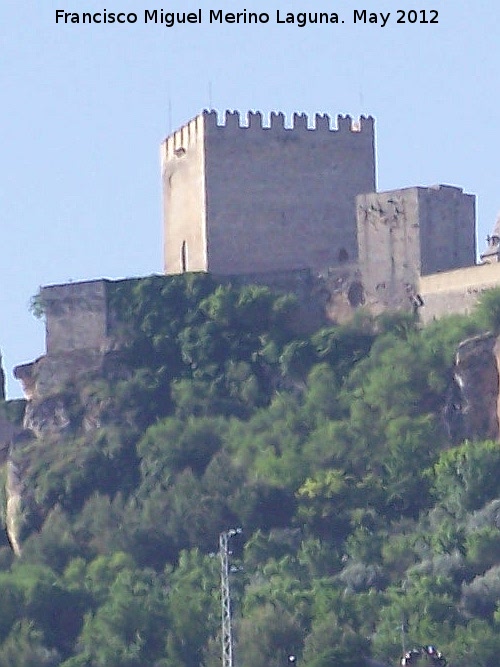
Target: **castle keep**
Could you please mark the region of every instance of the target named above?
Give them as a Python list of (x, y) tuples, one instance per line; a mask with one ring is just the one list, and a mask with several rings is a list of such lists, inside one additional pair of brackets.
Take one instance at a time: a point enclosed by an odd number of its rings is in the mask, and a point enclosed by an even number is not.
[(357, 256), (355, 195), (376, 190), (373, 118), (362, 118), (356, 124), (348, 117), (338, 117), (336, 127), (332, 129), (330, 117), (317, 114), (310, 129), (306, 114), (294, 114), (292, 127), (286, 127), (283, 113), (271, 114), (269, 127), (263, 127), (261, 113), (249, 113), (246, 126), (242, 126), (239, 112), (226, 112), (224, 125), (217, 125), (217, 112), (204, 112), (168, 138), (161, 147), (165, 232), (165, 271), (170, 274), (185, 271), (208, 271), (219, 275), (256, 273), (335, 266)]

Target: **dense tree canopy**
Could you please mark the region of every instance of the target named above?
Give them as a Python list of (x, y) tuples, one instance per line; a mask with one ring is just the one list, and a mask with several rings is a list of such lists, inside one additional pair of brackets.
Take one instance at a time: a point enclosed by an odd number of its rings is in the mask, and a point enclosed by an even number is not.
[[(294, 297), (274, 294), (266, 287), (218, 285), (205, 274), (117, 283), (112, 287), (111, 300), (127, 343), (121, 353), (127, 374), (83, 378), (61, 389), (60, 396), (71, 415), (71, 427), (59, 434), (25, 441), (15, 453), (29, 491), (24, 517), (22, 556), (14, 560), (5, 538), (0, 545), (0, 667), (215, 667), (220, 664), (220, 586), (217, 553), (219, 533), (234, 525), (244, 529), (232, 542), (231, 573), (236, 667), (286, 667), (292, 654), (303, 667), (362, 667), (370, 656), (395, 665), (404, 645), (436, 644), (456, 667), (498, 667), (500, 624), (500, 447), (496, 442), (466, 441), (452, 447), (442, 420), (451, 380), (454, 351), (461, 340), (489, 326), (496, 328), (498, 295), (484, 298), (476, 317), (451, 317), (422, 329), (412, 315), (388, 314), (374, 319), (362, 313), (349, 325), (329, 326), (309, 335), (297, 333)], [(0, 410), (12, 420), (21, 419), (19, 402), (2, 402)]]

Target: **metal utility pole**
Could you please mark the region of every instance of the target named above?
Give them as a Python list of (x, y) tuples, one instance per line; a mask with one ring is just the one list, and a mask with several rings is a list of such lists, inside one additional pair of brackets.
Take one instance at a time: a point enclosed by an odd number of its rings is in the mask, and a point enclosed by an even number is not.
[(234, 667), (233, 660), (233, 647), (232, 636), (231, 613), (230, 587), (229, 578), (229, 558), (230, 552), (228, 546), (231, 537), (242, 532), (241, 528), (229, 530), (221, 533), (219, 537), (219, 552), (221, 563), (221, 589), (222, 611), (222, 667)]

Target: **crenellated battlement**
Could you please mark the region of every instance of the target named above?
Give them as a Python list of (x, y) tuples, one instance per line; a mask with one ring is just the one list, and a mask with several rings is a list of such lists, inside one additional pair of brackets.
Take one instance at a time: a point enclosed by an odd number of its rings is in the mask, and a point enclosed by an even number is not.
[(204, 115), (200, 114), (184, 125), (166, 138), (161, 145), (161, 159), (163, 168), (165, 161), (175, 157), (179, 157), (189, 148), (199, 143), (203, 139), (204, 133)]
[(374, 122), (372, 117), (361, 116), (357, 121), (348, 115), (337, 115), (336, 126), (332, 126), (331, 117), (327, 114), (316, 114), (310, 118), (306, 113), (293, 113), (290, 124), (286, 124), (285, 113), (271, 111), (266, 121), (261, 111), (250, 111), (243, 115), (238, 111), (225, 111), (223, 123), (219, 122), (218, 113), (214, 110), (205, 110), (203, 114), (207, 128), (212, 128), (228, 130), (261, 130), (265, 131), (274, 130), (291, 132), (304, 130), (318, 132), (322, 131), (334, 133), (342, 131), (359, 132), (373, 132)]
[(345, 133), (367, 134), (372, 138), (374, 134), (374, 120), (372, 116), (365, 116), (355, 119), (348, 115), (337, 115), (335, 125), (329, 115), (317, 113), (313, 116), (309, 116), (305, 113), (294, 112), (288, 124), (284, 113), (272, 111), (267, 117), (260, 111), (250, 111), (243, 114), (238, 111), (226, 110), (221, 122), (218, 112), (214, 110), (205, 110), (169, 136), (162, 144), (162, 161), (182, 156), (188, 149), (201, 141), (207, 132), (224, 132), (225, 136), (229, 136), (233, 133), (265, 132), (267, 136), (283, 133), (320, 133), (333, 136)]

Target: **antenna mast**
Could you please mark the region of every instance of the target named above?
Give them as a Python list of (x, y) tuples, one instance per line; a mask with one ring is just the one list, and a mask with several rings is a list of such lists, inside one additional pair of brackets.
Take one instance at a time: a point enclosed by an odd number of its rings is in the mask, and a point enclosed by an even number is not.
[(221, 564), (221, 589), (222, 611), (222, 667), (234, 667), (233, 658), (233, 645), (232, 636), (231, 613), (230, 587), (229, 580), (229, 558), (230, 552), (228, 546), (231, 537), (242, 532), (241, 528), (229, 530), (221, 533), (219, 537), (219, 552)]

